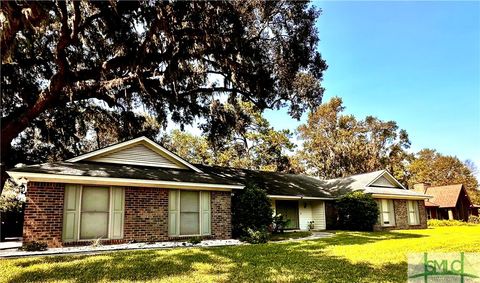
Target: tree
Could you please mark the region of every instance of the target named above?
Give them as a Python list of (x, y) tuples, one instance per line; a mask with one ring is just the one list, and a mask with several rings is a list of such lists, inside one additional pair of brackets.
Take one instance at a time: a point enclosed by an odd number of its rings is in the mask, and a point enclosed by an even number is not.
[(296, 163), (301, 167), (296, 171), (305, 171), (323, 178), (335, 178), (382, 169), (389, 169), (399, 180), (405, 180), (407, 176), (406, 165), (410, 157), (406, 150), (410, 145), (407, 132), (398, 128), (396, 122), (392, 121), (385, 122), (371, 116), (366, 117), (365, 120), (358, 120), (352, 115), (343, 115), (344, 108), (341, 98), (335, 97), (328, 102), (322, 105), (308, 115), (307, 123), (302, 125), (298, 128), (299, 136), (303, 141), (303, 147), (296, 157)]
[(479, 185), (478, 181), (470, 168), (474, 168), (471, 162), (465, 163), (461, 161), (456, 157), (443, 155), (432, 149), (423, 149), (416, 154), (416, 158), (412, 161), (408, 168), (411, 175), (408, 182), (410, 188), (415, 184), (424, 182), (436, 186), (456, 184), (463, 184), (466, 188), (473, 203), (480, 203), (480, 195), (477, 189)]
[(378, 221), (379, 212), (378, 205), (370, 194), (365, 194), (361, 192), (353, 192), (341, 197), (335, 202), (335, 206), (338, 213), (338, 219), (337, 224), (338, 228), (342, 229), (358, 231), (370, 231), (373, 229), (373, 225)]
[(200, 163), (208, 165), (214, 165), (258, 170), (277, 171), (288, 171), (291, 166), (287, 152), (294, 150), (294, 144), (290, 141), (291, 133), (287, 130), (276, 131), (265, 118), (254, 107), (252, 103), (238, 101), (234, 104), (226, 104), (222, 107), (226, 108), (223, 112), (231, 115), (231, 119), (237, 120), (238, 127), (228, 134), (223, 134), (207, 135), (197, 136), (177, 130), (172, 131), (169, 135), (165, 135), (162, 139), (162, 143), (170, 150), (189, 161), (193, 163)]
[(270, 201), (265, 190), (252, 183), (246, 185), (244, 189), (236, 192), (232, 198), (232, 229), (234, 237), (248, 236), (248, 229), (257, 230), (261, 230), (266, 229), (272, 223), (273, 217), (273, 212)]
[(258, 110), (288, 106), (291, 117), (299, 118), (306, 109), (319, 106), (324, 89), (320, 86), (323, 72), (327, 67), (317, 50), (318, 37), (315, 22), (320, 12), (306, 2), (290, 1), (204, 1), (143, 2), (123, 1), (75, 1), (67, 2), (5, 1), (1, 6), (2, 111), (1, 130), (2, 188), (6, 177), (5, 166), (11, 166), (15, 161), (12, 157), (12, 143), (29, 128), (50, 118), (55, 122), (43, 124), (48, 130), (61, 132), (65, 137), (55, 150), (62, 151), (66, 157), (73, 155), (82, 139), (74, 135), (74, 129), (86, 135), (77, 125), (81, 107), (86, 109), (101, 108), (91, 112), (97, 122), (105, 110), (110, 110), (113, 123), (123, 121), (126, 126), (136, 119), (136, 110), (141, 109), (153, 116), (164, 128), (169, 120), (180, 125), (190, 124), (197, 118), (214, 116), (209, 131), (222, 134), (227, 133), (236, 126), (236, 121), (222, 119), (222, 100), (239, 98), (243, 101), (251, 101)]

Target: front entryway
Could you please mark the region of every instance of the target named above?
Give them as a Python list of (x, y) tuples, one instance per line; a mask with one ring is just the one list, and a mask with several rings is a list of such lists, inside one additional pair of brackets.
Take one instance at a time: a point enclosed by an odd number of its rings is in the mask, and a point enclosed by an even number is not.
[(280, 214), (284, 216), (284, 219), (286, 219), (290, 220), (287, 224), (285, 228), (288, 229), (299, 229), (299, 214), (298, 201), (288, 200), (276, 200), (275, 206), (276, 208), (276, 214)]

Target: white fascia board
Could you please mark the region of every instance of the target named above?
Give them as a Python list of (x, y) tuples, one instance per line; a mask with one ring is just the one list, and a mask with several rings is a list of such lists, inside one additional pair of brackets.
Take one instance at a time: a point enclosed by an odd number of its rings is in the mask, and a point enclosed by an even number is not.
[(147, 187), (179, 189), (217, 190), (229, 191), (233, 189), (243, 189), (244, 185), (214, 184), (205, 183), (183, 182), (155, 180), (138, 179), (118, 178), (104, 177), (82, 176), (78, 176), (54, 174), (34, 173), (22, 172), (6, 171), (13, 178), (19, 180), (24, 178), (28, 181), (35, 182), (52, 182), (59, 183), (82, 184), (88, 184), (103, 185), (118, 186), (141, 187)]
[(180, 163), (197, 172), (202, 172), (202, 171), (183, 159), (172, 153), (168, 150), (158, 144), (147, 138), (142, 136), (137, 138), (114, 145), (85, 154), (66, 160), (68, 162), (76, 162), (90, 158), (96, 156), (105, 154), (109, 152), (115, 151), (124, 147), (127, 147), (133, 144), (141, 142), (145, 142), (149, 145), (158, 150), (164, 153), (176, 161)]
[(333, 200), (334, 198), (317, 197), (299, 196), (294, 196), (276, 195), (268, 195), (268, 197), (272, 199), (285, 200)]
[(372, 197), (375, 198), (395, 199), (406, 199), (419, 200), (423, 200), (428, 199), (433, 197), (428, 195), (423, 196), (413, 195), (404, 195), (386, 194), (372, 194)]

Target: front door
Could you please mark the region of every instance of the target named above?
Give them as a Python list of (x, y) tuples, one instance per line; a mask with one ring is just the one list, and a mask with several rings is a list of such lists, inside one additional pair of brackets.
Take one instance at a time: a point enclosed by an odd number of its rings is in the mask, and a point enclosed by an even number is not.
[(288, 229), (299, 229), (298, 206), (298, 201), (284, 200), (276, 200), (276, 214), (280, 214), (284, 216), (284, 219), (286, 219), (290, 220), (287, 224), (285, 228)]

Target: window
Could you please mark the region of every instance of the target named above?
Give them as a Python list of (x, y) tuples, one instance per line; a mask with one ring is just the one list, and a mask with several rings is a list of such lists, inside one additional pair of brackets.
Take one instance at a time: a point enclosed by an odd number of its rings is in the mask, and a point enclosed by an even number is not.
[(408, 219), (409, 225), (419, 225), (419, 220), (418, 203), (415, 201), (407, 201), (408, 215)]
[(395, 224), (395, 220), (394, 209), (393, 200), (382, 199), (377, 201), (379, 208), (380, 212), (379, 217), (379, 222), (381, 226), (394, 226)]
[(169, 197), (169, 236), (210, 235), (210, 192), (179, 190), (170, 190)]
[(66, 242), (70, 241), (87, 240), (100, 238), (107, 239), (123, 239), (124, 198), (124, 189), (117, 187), (101, 187), (74, 185), (67, 185), (65, 189), (63, 231), (62, 239)]
[(109, 198), (110, 193), (109, 188), (89, 187), (84, 187), (82, 193), (80, 221), (80, 239), (87, 239), (108, 238)]

